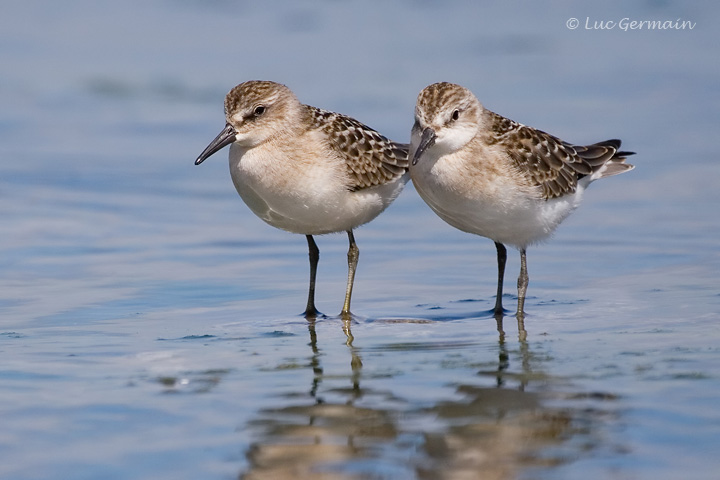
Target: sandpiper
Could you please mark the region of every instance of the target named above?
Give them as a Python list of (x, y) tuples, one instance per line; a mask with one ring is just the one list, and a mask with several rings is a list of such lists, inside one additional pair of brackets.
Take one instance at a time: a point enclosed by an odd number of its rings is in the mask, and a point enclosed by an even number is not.
[(314, 299), (319, 250), (312, 236), (345, 231), (349, 238), (347, 288), (341, 314), (349, 316), (352, 290), (359, 254), (352, 230), (372, 220), (388, 207), (401, 191), (408, 179), (408, 145), (393, 142), (376, 131), (350, 117), (302, 104), (287, 86), (269, 81), (248, 81), (235, 86), (225, 97), (226, 126), (195, 161), (196, 166), (225, 146), (230, 145), (229, 160), (231, 177), (238, 193), (251, 210), (265, 222), (280, 229), (306, 235), (310, 260), (310, 282), (305, 317), (314, 317), (318, 314)]
[(633, 153), (619, 151), (621, 140), (610, 140), (586, 146), (573, 145), (542, 131), (518, 123), (485, 109), (471, 91), (459, 85), (443, 82), (427, 86), (418, 96), (410, 147), (411, 164), (410, 173), (415, 188), (426, 203), (447, 223), (463, 231), (487, 237), (496, 243), (498, 272), (497, 295), (494, 310), (496, 316), (503, 315), (502, 299), (504, 272), (507, 255), (505, 244), (513, 246), (520, 251), (521, 267), (518, 283), (517, 318), (524, 319), (524, 303), (529, 279), (526, 264), (526, 250), (528, 246), (548, 238), (562, 221), (579, 205), (585, 188), (594, 180), (630, 171), (634, 166), (625, 163), (625, 157)]

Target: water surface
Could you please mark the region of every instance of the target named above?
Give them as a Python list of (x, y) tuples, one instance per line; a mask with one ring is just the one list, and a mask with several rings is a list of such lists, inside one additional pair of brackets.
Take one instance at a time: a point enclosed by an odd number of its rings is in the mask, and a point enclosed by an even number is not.
[[(13, 2), (0, 15), (0, 102), (0, 272), (0, 477), (9, 479), (266, 478), (619, 478), (638, 479), (713, 478), (719, 466), (720, 268), (716, 138), (720, 68), (709, 59), (708, 45), (716, 45), (720, 9), (711, 3), (615, 2), (582, 6), (567, 1), (552, 4), (444, 2), (278, 4), (169, 1), (116, 3)], [(408, 139), (416, 94), (427, 84), (444, 79), (468, 85), (488, 108), (580, 144), (618, 137), (636, 154), (634, 172), (593, 184), (581, 208), (563, 224), (551, 241), (530, 249), (526, 338), (510, 314), (499, 325), (489, 312), (495, 301), (495, 250), (491, 241), (456, 231), (434, 216), (410, 186), (387, 212), (355, 233), (361, 252), (350, 322), (338, 318), (345, 288), (347, 239), (342, 235), (321, 236), (317, 304), (326, 316), (309, 323), (302, 317), (307, 285), (307, 252), (304, 238), (271, 229), (252, 215), (233, 190), (223, 152), (196, 168), (192, 161), (223, 126), (222, 98), (234, 84), (256, 77), (284, 82), (306, 103), (352, 115), (400, 142)], [(697, 23), (691, 31), (566, 28), (569, 18), (618, 21), (624, 19), (687, 19)], [(518, 254), (509, 251), (505, 305), (514, 309)]]

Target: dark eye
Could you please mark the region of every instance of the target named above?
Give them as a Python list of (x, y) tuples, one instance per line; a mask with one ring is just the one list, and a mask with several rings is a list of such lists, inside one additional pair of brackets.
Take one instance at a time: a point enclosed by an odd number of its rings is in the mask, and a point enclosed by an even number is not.
[(458, 109), (455, 109), (452, 114), (452, 120), (457, 120), (459, 119), (459, 115), (460, 113)]
[(254, 108), (253, 113), (256, 117), (260, 116), (264, 114), (266, 110), (266, 107), (263, 105), (259, 105)]

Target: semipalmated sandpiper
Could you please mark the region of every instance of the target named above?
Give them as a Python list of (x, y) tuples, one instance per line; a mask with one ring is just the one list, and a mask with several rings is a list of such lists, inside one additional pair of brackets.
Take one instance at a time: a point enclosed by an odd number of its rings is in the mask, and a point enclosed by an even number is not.
[(413, 183), (421, 197), (444, 221), (463, 231), (483, 236), (494, 241), (497, 249), (498, 277), (497, 295), (494, 310), (496, 316), (503, 315), (502, 298), (504, 272), (507, 254), (505, 244), (518, 248), (521, 256), (521, 268), (518, 283), (517, 318), (524, 319), (524, 305), (528, 281), (526, 261), (526, 247), (549, 237), (557, 227), (580, 203), (585, 188), (594, 180), (630, 171), (634, 166), (625, 163), (625, 157), (633, 153), (619, 151), (621, 140), (610, 140), (586, 146), (572, 145), (544, 132), (515, 122), (485, 109), (472, 92), (461, 86), (449, 83), (436, 83), (425, 88), (418, 96), (410, 148), (411, 163), (410, 172)]
[(388, 207), (401, 191), (408, 178), (408, 145), (394, 142), (351, 117), (302, 104), (286, 85), (268, 81), (248, 81), (233, 88), (225, 98), (226, 126), (195, 161), (196, 166), (223, 147), (230, 145), (229, 161), (232, 180), (240, 196), (255, 214), (270, 225), (294, 233), (306, 235), (310, 260), (310, 283), (305, 316), (312, 317), (317, 315), (314, 299), (315, 284), (319, 251), (312, 236), (345, 231), (349, 237), (347, 289), (341, 314), (349, 315), (352, 290), (359, 253), (352, 230), (372, 220)]

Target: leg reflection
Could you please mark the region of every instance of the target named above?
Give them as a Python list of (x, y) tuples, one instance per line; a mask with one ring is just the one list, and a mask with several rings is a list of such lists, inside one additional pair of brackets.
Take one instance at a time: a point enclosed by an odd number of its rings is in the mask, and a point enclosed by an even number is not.
[[(527, 339), (527, 332), (525, 328), (524, 321), (525, 316), (524, 312), (519, 311), (516, 315), (518, 332), (518, 338), (520, 342), (525, 342)], [(503, 327), (504, 314), (503, 311), (494, 310), (493, 315), (496, 321), (497, 325), (497, 330), (500, 336), (500, 340), (504, 342), (505, 334)]]
[[(510, 365), (510, 357), (508, 352), (503, 324), (504, 317), (502, 313), (498, 314), (494, 315), (497, 323), (498, 339), (498, 353), (499, 357), (496, 377), (497, 379), (497, 386), (501, 387), (505, 385), (504, 376)], [(527, 339), (527, 333), (524, 327), (522, 316), (518, 318), (518, 335), (519, 349), (521, 360), (522, 374), (516, 376), (520, 379), (519, 390), (523, 392), (527, 383), (527, 379), (531, 372), (530, 355)]]
[(350, 350), (351, 358), (350, 364), (352, 373), (351, 377), (353, 394), (352, 402), (353, 402), (362, 396), (362, 391), (360, 387), (360, 381), (362, 368), (363, 364), (357, 348), (353, 346), (354, 338), (351, 331), (352, 318), (343, 318), (343, 331), (347, 337), (346, 344)]
[(504, 378), (503, 378), (505, 370), (509, 367), (509, 357), (505, 340), (505, 334), (503, 328), (503, 316), (501, 312), (500, 314), (495, 314), (495, 316), (499, 338), (498, 343), (499, 347), (498, 352), (499, 357), (498, 362), (498, 366), (496, 378), (497, 387), (502, 387), (504, 384)]
[(317, 397), (317, 393), (322, 380), (323, 370), (320, 361), (320, 352), (317, 343), (317, 336), (315, 328), (316, 322), (316, 318), (308, 318), (308, 326), (310, 341), (309, 345), (311, 348), (312, 354), (309, 362), (313, 372), (313, 378), (311, 388), (309, 394), (315, 399), (317, 403), (322, 403), (321, 399)]
[[(350, 315), (342, 319), (342, 331), (345, 337), (345, 346), (334, 342), (323, 344), (323, 327), (337, 328), (337, 323), (308, 320), (310, 354), (308, 364), (312, 371), (312, 381), (309, 393), (302, 379), (307, 374), (299, 371), (297, 375), (298, 381), (289, 380), (293, 386), (268, 400), (282, 406), (261, 409), (248, 424), (251, 446), (247, 451), (248, 469), (239, 476), (243, 479), (270, 478), (319, 478), (317, 471), (325, 472), (332, 478), (345, 478), (342, 473), (335, 477), (335, 469), (343, 469), (342, 465), (367, 462), (385, 450), (382, 445), (392, 445), (398, 438), (397, 416), (394, 410), (378, 406), (387, 404), (387, 391), (362, 388), (362, 375), (363, 363), (357, 341), (352, 332), (353, 321)], [(337, 335), (330, 336), (337, 340)]]

